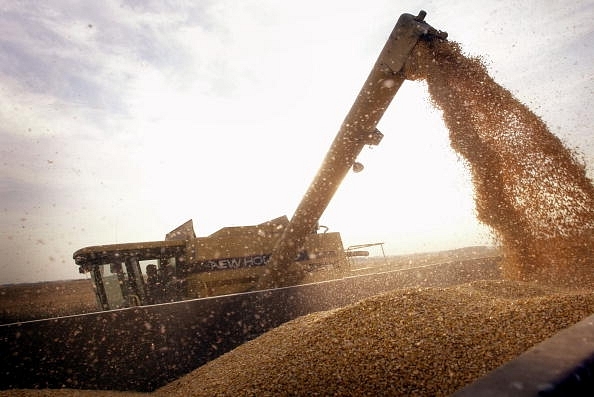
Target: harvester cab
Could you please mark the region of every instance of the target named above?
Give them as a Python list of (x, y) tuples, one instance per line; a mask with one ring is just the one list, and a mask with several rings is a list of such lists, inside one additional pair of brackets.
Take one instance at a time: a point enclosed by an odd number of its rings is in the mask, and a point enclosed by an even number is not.
[(168, 233), (164, 241), (107, 245), (82, 248), (72, 255), (81, 273), (90, 273), (94, 284), (99, 305), (104, 310), (116, 308), (274, 288), (344, 277), (348, 264), (347, 256), (357, 254), (344, 249), (340, 234), (324, 230), (320, 233), (319, 220), (349, 169), (358, 172), (364, 168), (356, 159), (365, 145), (378, 145), (383, 137), (377, 125), (405, 78), (402, 70), (411, 52), (419, 40), (446, 40), (447, 34), (433, 28), (424, 21), (426, 13), (422, 11), (416, 16), (407, 13), (401, 15), (349, 112), (343, 122), (318, 172), (291, 219), (284, 216), (253, 226), (226, 227), (207, 237), (196, 237), (191, 220)]

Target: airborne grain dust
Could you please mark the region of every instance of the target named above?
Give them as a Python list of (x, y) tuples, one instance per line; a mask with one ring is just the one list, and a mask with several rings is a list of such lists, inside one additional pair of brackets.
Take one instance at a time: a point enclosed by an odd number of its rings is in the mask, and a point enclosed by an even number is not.
[[(504, 275), (511, 280), (478, 281), (453, 287), (397, 290), (332, 311), (316, 313), (293, 320), (247, 343), (154, 392), (149, 396), (206, 396), (351, 395), (446, 396), (516, 356), (535, 344), (594, 312), (594, 296), (590, 290), (574, 290), (525, 281), (568, 284), (574, 287), (592, 285), (592, 234), (594, 227), (594, 189), (583, 167), (541, 120), (489, 77), (480, 59), (465, 58), (456, 43), (419, 43), (406, 69), (408, 79), (426, 79), (433, 103), (441, 109), (450, 134), (451, 145), (469, 164), (473, 178), (478, 219), (493, 228), (506, 252)], [(65, 390), (0, 390), (0, 396), (138, 396), (134, 393)]]
[(591, 285), (594, 279), (593, 273), (594, 187), (586, 175), (585, 168), (557, 137), (550, 132), (544, 122), (491, 78), (481, 60), (464, 56), (457, 43), (435, 41), (430, 43), (419, 42), (405, 68), (406, 77), (413, 80), (425, 79), (427, 83), (432, 102), (443, 111), (443, 118), (450, 133), (451, 146), (470, 164), (475, 193), (475, 200), (478, 219), (493, 229), (505, 252), (504, 277), (519, 280), (571, 285)]

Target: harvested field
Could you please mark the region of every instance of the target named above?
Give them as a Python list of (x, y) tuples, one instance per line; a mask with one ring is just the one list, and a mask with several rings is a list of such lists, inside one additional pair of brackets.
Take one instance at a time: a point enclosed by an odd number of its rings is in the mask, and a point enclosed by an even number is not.
[(97, 305), (91, 280), (86, 278), (79, 280), (55, 281), (23, 284), (5, 285), (0, 286), (0, 324), (77, 314), (88, 313), (97, 311)]

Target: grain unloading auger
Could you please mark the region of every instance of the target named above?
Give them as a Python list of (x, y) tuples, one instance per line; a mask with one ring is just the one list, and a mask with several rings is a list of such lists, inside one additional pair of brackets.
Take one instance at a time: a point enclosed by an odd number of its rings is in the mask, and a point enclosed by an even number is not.
[(344, 178), (351, 168), (356, 172), (362, 170), (362, 165), (355, 161), (365, 145), (378, 145), (384, 135), (377, 129), (377, 125), (405, 78), (402, 70), (412, 50), (419, 40), (447, 39), (447, 33), (438, 31), (424, 22), (425, 12), (421, 11), (418, 16), (407, 14), (401, 15), (349, 112), (343, 122), (316, 176), (295, 212), (289, 224), (275, 246), (268, 266), (270, 270), (260, 282), (260, 286), (275, 287), (294, 283), (302, 278), (303, 274), (292, 274), (286, 271), (286, 266), (293, 262), (303, 250), (307, 236), (316, 231), (318, 221)]
[(280, 287), (342, 277), (347, 263), (345, 250), (339, 233), (318, 233), (318, 222), (344, 177), (351, 168), (358, 172), (362, 167), (356, 160), (364, 145), (377, 145), (383, 137), (376, 127), (386, 109), (405, 79), (402, 69), (412, 50), (419, 40), (446, 39), (447, 34), (436, 30), (424, 22), (425, 12), (421, 11), (417, 16), (406, 14), (401, 15), (349, 112), (342, 124), (318, 172), (290, 221), (284, 216), (258, 225), (233, 227), (226, 227), (207, 237), (196, 237), (191, 220), (166, 235), (165, 241), (159, 241), (86, 247), (75, 252), (73, 256), (81, 271), (91, 273), (100, 307), (104, 309), (133, 306)]

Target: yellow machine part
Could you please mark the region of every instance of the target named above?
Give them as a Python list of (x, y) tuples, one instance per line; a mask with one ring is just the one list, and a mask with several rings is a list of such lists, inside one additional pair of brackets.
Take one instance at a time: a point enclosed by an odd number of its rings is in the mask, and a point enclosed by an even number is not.
[[(197, 239), (194, 261), (198, 263), (202, 260), (217, 263), (216, 257), (220, 258), (221, 269), (217, 270), (196, 272), (187, 276), (188, 298), (196, 298), (229, 294), (249, 291), (256, 289), (257, 282), (269, 269), (263, 263), (264, 258), (268, 259), (270, 255), (263, 252), (271, 252), (273, 243), (270, 239), (245, 239), (245, 229), (242, 233), (238, 233), (234, 236), (217, 236)], [(301, 275), (299, 284), (326, 280), (340, 277), (348, 266), (341, 239), (339, 233), (310, 234), (306, 239), (304, 250), (309, 257), (289, 264), (285, 268), (286, 274), (296, 274)], [(233, 260), (225, 258), (247, 258), (254, 262), (254, 266), (233, 268), (224, 268)], [(223, 243), (220, 239), (229, 239)]]

